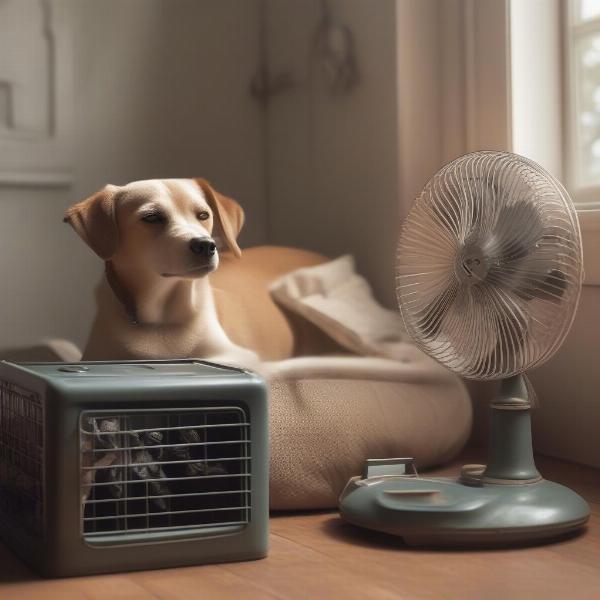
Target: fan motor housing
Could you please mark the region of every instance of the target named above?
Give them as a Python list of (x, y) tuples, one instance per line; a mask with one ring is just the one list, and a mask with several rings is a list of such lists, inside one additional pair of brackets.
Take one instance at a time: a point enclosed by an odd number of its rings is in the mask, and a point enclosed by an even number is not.
[(488, 260), (481, 248), (474, 246), (466, 246), (459, 255), (455, 269), (457, 278), (465, 284), (471, 285), (484, 281), (488, 271)]
[(150, 361), (15, 364), (0, 361), (0, 534), (5, 543), (37, 570), (51, 577), (257, 559), (267, 555), (268, 519), (268, 419), (267, 394), (264, 382), (251, 372), (196, 360)]

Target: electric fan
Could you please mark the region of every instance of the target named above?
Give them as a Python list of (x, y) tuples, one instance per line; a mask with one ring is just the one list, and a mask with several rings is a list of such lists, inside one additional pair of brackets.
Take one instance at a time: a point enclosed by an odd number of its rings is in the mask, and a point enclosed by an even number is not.
[(542, 540), (578, 529), (588, 520), (589, 506), (572, 490), (542, 478), (535, 465), (532, 450), (530, 412), (534, 393), (523, 372), (548, 360), (560, 346), (572, 323), (578, 302), (583, 274), (579, 226), (573, 203), (560, 183), (536, 163), (512, 153), (482, 151), (463, 156), (446, 165), (428, 182), (409, 213), (401, 232), (397, 257), (397, 297), (407, 330), (421, 349), (460, 376), (480, 380), (501, 379), (500, 390), (491, 405), (491, 425), (487, 465), (465, 465), (458, 479), (418, 477), (410, 459), (368, 460), (362, 476), (351, 478), (340, 498), (341, 517), (354, 524), (402, 536), (409, 545), (433, 545), (506, 544)]

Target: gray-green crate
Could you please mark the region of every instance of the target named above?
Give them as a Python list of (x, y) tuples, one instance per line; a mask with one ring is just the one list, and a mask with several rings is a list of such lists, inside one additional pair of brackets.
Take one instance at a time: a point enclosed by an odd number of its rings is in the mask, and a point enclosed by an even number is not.
[(74, 575), (255, 559), (266, 556), (268, 528), (268, 411), (266, 387), (261, 379), (250, 372), (196, 360), (73, 363), (0, 363), (0, 533), (4, 542), (37, 570), (49, 576)]

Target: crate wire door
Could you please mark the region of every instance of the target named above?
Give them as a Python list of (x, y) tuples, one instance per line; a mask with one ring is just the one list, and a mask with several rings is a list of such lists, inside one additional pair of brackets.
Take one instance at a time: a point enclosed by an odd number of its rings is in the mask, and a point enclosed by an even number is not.
[(245, 527), (251, 520), (251, 461), (249, 427), (246, 411), (238, 406), (177, 410), (85, 411), (80, 416), (80, 455), (81, 533), (88, 544), (100, 543), (109, 536), (125, 543), (132, 534), (159, 532), (163, 533), (227, 527)]

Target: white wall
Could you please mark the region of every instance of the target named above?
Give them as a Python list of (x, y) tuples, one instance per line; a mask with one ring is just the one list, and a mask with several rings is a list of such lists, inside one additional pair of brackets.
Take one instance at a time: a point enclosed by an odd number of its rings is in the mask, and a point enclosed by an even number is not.
[(247, 244), (263, 242), (266, 235), (262, 150), (263, 146), (260, 109), (248, 92), (248, 85), (256, 67), (258, 48), (258, 0), (176, 0), (68, 0), (75, 26), (76, 146), (73, 187), (56, 189), (0, 187), (0, 347), (28, 344), (47, 336), (63, 336), (83, 345), (94, 311), (92, 292), (101, 270), (100, 262), (61, 219), (65, 208), (109, 182), (119, 184), (142, 178), (177, 176), (205, 176), (244, 205), (250, 217), (242, 241)]
[(363, 0), (333, 0), (330, 4), (334, 18), (351, 29), (354, 35), (360, 79), (357, 88), (343, 97), (330, 94), (320, 64), (311, 53), (311, 44), (320, 18), (318, 1), (270, 0), (268, 4), (268, 54), (271, 73), (289, 72), (295, 80), (295, 87), (272, 98), (268, 114), (269, 232), (270, 242), (311, 248), (333, 257), (349, 252), (356, 256), (358, 267), (370, 280), (380, 300), (391, 306), (395, 305), (395, 248), (403, 213), (421, 187), (438, 167), (440, 152), (437, 1), (433, 0), (378, 0), (377, 5)]

